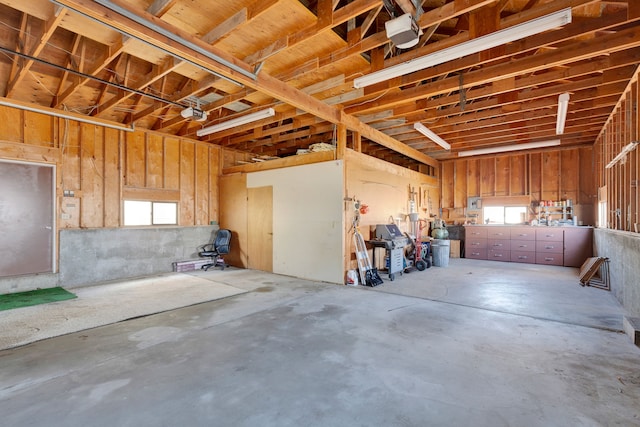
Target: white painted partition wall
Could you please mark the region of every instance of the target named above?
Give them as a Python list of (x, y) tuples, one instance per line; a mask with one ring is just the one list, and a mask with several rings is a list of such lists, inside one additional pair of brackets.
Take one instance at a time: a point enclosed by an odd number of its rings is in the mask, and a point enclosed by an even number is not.
[(247, 188), (273, 186), (273, 272), (296, 277), (333, 283), (344, 283), (343, 262), (344, 258), (343, 195), (344, 176), (342, 160), (325, 162), (250, 173), (247, 174)]

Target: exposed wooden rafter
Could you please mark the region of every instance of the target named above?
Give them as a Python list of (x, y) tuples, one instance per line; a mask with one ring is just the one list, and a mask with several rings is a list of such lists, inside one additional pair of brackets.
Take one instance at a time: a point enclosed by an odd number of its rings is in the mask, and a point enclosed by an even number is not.
[[(126, 0), (109, 0), (151, 24), (143, 25), (89, 0), (24, 1), (0, 0), (4, 56), (0, 60), (3, 71), (2, 94), (19, 101), (75, 111), (98, 118), (194, 139), (198, 128), (268, 107), (276, 109), (275, 117), (199, 138), (210, 143), (266, 155), (287, 156), (312, 143), (329, 141), (340, 126), (341, 141), (355, 141), (364, 152), (408, 166), (454, 157), (458, 150), (544, 139), (554, 136), (555, 109), (558, 95), (569, 91), (571, 95), (563, 146), (591, 144), (640, 58), (640, 7), (636, 1), (576, 0), (445, 0), (441, 2), (360, 0), (345, 1), (253, 0), (192, 2), (187, 0), (155, 0), (144, 5)], [(564, 8), (573, 9), (572, 23), (563, 27), (358, 90), (352, 86), (356, 77), (446, 49), (479, 36), (526, 22)], [(417, 46), (404, 50), (394, 47), (386, 33), (384, 22), (404, 12), (414, 15), (423, 33)], [(413, 123), (421, 121), (452, 144), (452, 151), (443, 150), (414, 130)], [(209, 115), (205, 124), (180, 116), (182, 108), (197, 101)]]

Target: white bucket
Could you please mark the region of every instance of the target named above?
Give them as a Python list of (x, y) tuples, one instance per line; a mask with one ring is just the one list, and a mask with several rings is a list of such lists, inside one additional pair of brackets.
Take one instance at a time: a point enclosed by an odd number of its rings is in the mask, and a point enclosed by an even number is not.
[(347, 272), (346, 285), (353, 286), (357, 286), (358, 284), (358, 276), (356, 270), (348, 270)]

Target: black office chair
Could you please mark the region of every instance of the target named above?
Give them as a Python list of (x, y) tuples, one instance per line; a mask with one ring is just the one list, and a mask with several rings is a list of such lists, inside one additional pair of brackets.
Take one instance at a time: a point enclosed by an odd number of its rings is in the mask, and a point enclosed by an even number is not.
[(199, 257), (207, 257), (211, 258), (211, 262), (204, 265), (200, 268), (206, 271), (212, 267), (221, 266), (222, 271), (227, 265), (224, 260), (223, 255), (228, 254), (230, 250), (231, 231), (227, 229), (219, 229), (216, 233), (213, 243), (209, 243), (199, 247)]

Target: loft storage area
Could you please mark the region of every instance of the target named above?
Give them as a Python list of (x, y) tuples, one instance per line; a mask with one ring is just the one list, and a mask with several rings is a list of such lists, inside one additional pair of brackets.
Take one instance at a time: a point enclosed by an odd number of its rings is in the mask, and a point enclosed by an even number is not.
[[(0, 389), (18, 391), (0, 403), (10, 425), (158, 425), (186, 419), (197, 425), (348, 425), (440, 424), (517, 425), (634, 425), (638, 420), (637, 347), (640, 343), (640, 109), (640, 1), (632, 0), (127, 0), (0, 0), (0, 295), (62, 288), (78, 298), (6, 309), (0, 319), (0, 359), (7, 362)], [(384, 397), (375, 408), (350, 397), (371, 390)], [(599, 378), (584, 378), (598, 359)], [(42, 415), (65, 412), (64, 422)], [(90, 373), (77, 360), (95, 361)]]

